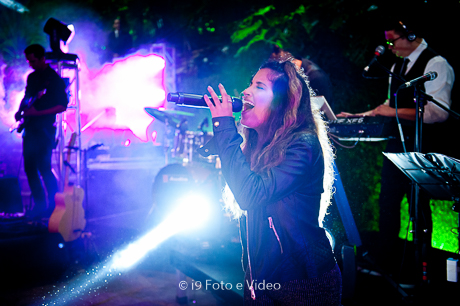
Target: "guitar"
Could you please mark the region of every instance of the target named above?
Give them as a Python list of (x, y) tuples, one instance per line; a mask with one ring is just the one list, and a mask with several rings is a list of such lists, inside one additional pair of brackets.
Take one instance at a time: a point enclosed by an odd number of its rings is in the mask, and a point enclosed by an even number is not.
[(41, 91), (40, 91), (35, 95), (22, 103), (21, 104), (19, 110), (21, 114), (21, 119), (20, 119), (17, 127), (16, 128), (17, 133), (21, 133), (27, 124), (28, 118), (22, 115), (25, 110), (30, 108), (34, 103), (44, 95), (46, 94), (46, 88)]
[[(55, 198), (55, 208), (49, 220), (48, 227), (48, 231), (51, 233), (60, 233), (65, 241), (67, 242), (75, 240), (79, 238), (86, 225), (85, 213), (82, 204), (84, 196), (84, 190), (79, 187), (71, 185), (68, 180), (69, 174), (68, 170), (69, 166), (67, 165), (65, 170), (65, 178), (64, 189), (62, 193), (56, 193)], [(69, 142), (67, 153), (67, 164), (70, 162), (71, 149), (75, 143), (76, 133), (73, 133)]]

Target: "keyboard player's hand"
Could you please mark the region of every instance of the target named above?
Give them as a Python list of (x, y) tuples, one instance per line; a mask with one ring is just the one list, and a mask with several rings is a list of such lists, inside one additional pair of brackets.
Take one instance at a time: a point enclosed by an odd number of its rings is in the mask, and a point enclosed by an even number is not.
[(351, 113), (346, 112), (342, 112), (338, 114), (337, 113), (336, 117), (343, 117), (341, 118), (352, 117), (356, 115)]
[(385, 104), (383, 104), (374, 109), (374, 114), (378, 116), (394, 117), (396, 116), (396, 112), (395, 108), (393, 108)]

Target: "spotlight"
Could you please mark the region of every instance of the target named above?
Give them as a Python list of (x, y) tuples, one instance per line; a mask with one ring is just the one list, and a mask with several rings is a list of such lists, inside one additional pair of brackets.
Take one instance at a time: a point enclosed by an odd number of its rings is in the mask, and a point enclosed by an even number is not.
[(63, 53), (60, 47), (60, 40), (66, 42), (72, 33), (72, 31), (64, 24), (57, 20), (53, 18), (49, 18), (44, 27), (43, 31), (50, 36), (50, 47), (54, 53)]
[(128, 269), (139, 261), (150, 251), (169, 238), (181, 232), (188, 232), (204, 225), (209, 218), (210, 214), (210, 202), (206, 197), (199, 194), (190, 193), (179, 199), (176, 208), (161, 224), (133, 243), (129, 244), (127, 248), (115, 254), (111, 267), (118, 270), (123, 270)]
[(102, 288), (108, 282), (110, 278), (121, 275), (122, 271), (127, 270), (133, 266), (138, 262), (150, 251), (166, 240), (181, 232), (186, 232), (206, 225), (211, 213), (211, 200), (206, 197), (193, 192), (187, 194), (172, 204), (178, 204), (175, 208), (162, 223), (142, 237), (130, 244), (123, 250), (117, 252), (100, 264), (88, 271), (74, 282), (65, 285), (52, 292), (53, 299), (50, 301), (43, 301), (42, 305), (50, 305), (69, 304), (70, 300), (77, 299), (83, 295), (94, 293)]

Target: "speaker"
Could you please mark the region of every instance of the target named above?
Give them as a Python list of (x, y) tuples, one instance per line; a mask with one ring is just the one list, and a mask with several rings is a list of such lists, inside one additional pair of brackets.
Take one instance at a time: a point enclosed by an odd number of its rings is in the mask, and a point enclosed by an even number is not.
[(19, 181), (17, 177), (4, 177), (0, 179), (0, 212), (9, 213), (14, 213), (23, 212), (23, 205), (22, 201), (20, 188)]

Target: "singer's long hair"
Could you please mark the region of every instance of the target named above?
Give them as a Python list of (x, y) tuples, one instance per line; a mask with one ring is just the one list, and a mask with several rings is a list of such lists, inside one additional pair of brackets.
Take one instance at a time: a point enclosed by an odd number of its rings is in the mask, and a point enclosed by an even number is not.
[[(321, 144), (324, 159), (325, 169), (323, 184), (324, 190), (322, 195), (319, 221), (321, 225), (331, 200), (334, 176), (333, 167), (333, 152), (328, 136), (325, 122), (318, 111), (312, 111), (310, 99), (312, 92), (304, 75), (289, 61), (280, 62), (276, 61), (268, 61), (260, 67), (260, 69), (269, 68), (272, 72), (268, 75), (272, 83), (274, 96), (268, 118), (262, 127), (263, 133), (259, 134), (253, 129), (243, 127), (242, 132), (243, 137), (242, 150), (255, 173), (269, 173), (270, 169), (278, 165), (285, 159), (286, 151), (290, 144), (302, 135), (306, 133), (316, 134)], [(236, 203), (230, 190), (227, 185), (224, 191), (225, 206), (237, 220), (244, 213)], [(260, 142), (258, 137), (265, 137)], [(259, 148), (257, 144), (263, 144)]]

